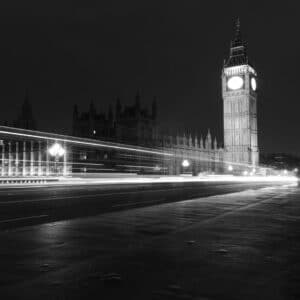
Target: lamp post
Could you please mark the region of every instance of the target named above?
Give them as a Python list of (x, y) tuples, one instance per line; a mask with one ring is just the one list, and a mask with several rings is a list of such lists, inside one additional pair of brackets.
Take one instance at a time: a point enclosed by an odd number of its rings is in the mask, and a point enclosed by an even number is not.
[(186, 168), (190, 166), (190, 164), (189, 160), (185, 159), (182, 161), (182, 167)]
[(51, 156), (54, 157), (55, 161), (55, 171), (57, 174), (57, 164), (59, 160), (59, 158), (63, 156), (64, 155), (66, 151), (60, 144), (56, 142), (50, 147), (48, 151)]

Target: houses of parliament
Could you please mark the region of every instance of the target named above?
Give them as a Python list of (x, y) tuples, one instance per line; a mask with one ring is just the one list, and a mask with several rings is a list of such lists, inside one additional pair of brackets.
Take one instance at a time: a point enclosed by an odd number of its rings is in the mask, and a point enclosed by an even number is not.
[[(87, 149), (80, 146), (66, 145), (69, 149), (69, 167), (65, 159), (64, 172), (100, 172), (113, 171), (143, 173), (152, 173), (175, 174), (187, 173), (198, 174), (202, 172), (224, 172), (229, 167), (238, 170), (253, 169), (259, 164), (259, 154), (257, 140), (257, 75), (254, 67), (250, 64), (245, 43), (242, 38), (239, 21), (237, 21), (234, 36), (230, 46), (229, 56), (224, 62), (221, 77), (223, 109), (224, 140), (221, 144), (211, 134), (209, 129), (205, 137), (200, 136), (182, 135), (171, 136), (162, 134), (158, 119), (158, 103), (154, 97), (150, 110), (143, 107), (141, 93), (137, 92), (132, 105), (123, 105), (118, 98), (114, 104), (109, 106), (108, 112), (97, 112), (95, 105), (92, 100), (85, 111), (80, 111), (75, 104), (73, 111), (72, 124), (72, 136), (81, 138), (105, 141), (155, 149), (171, 154), (167, 156), (144, 155), (132, 154), (119, 151), (109, 151), (105, 149)], [(27, 94), (21, 112), (13, 126), (29, 130), (36, 130), (37, 126), (33, 116), (32, 110)], [(38, 147), (39, 163), (43, 162), (46, 151), (42, 151), (43, 147), (48, 147), (48, 143)], [(30, 158), (34, 157), (34, 146), (30, 147)], [(10, 144), (9, 151), (13, 152), (15, 148)], [(18, 155), (9, 154), (8, 157), (18, 157)], [(5, 146), (2, 155), (5, 161)], [(40, 165), (40, 174), (44, 169)], [(183, 165), (183, 161), (189, 162)], [(22, 156), (26, 157), (25, 151)], [(34, 173), (35, 168), (31, 167)]]

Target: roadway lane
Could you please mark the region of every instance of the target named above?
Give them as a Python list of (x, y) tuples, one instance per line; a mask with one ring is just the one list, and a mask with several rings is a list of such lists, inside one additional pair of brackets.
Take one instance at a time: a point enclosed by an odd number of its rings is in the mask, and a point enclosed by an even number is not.
[(270, 183), (231, 183), (195, 182), (193, 183), (164, 183), (146, 184), (94, 185), (75, 185), (71, 186), (43, 185), (13, 188), (4, 188), (0, 190), (0, 229), (7, 229), (48, 222), (102, 214), (107, 212), (125, 210), (144, 206), (148, 206), (171, 202), (175, 202), (195, 198), (237, 192), (249, 189), (256, 189), (270, 185)]

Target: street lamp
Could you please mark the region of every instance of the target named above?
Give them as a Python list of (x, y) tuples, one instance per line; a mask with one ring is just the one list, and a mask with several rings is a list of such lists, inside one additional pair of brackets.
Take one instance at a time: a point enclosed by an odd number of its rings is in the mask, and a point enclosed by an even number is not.
[(190, 166), (190, 164), (189, 160), (185, 159), (182, 161), (182, 165), (185, 169), (186, 168)]
[(232, 172), (233, 170), (233, 166), (231, 165), (228, 166), (228, 171)]
[(53, 157), (55, 158), (55, 171), (57, 174), (57, 162), (58, 162), (60, 157), (62, 157), (65, 153), (66, 151), (59, 143), (55, 142), (48, 150), (49, 154)]

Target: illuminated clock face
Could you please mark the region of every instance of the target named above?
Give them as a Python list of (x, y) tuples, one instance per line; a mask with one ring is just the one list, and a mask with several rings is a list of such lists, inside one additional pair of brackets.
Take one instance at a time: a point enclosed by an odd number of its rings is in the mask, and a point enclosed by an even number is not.
[(242, 77), (238, 76), (234, 76), (230, 78), (229, 78), (227, 82), (227, 87), (231, 90), (237, 90), (241, 88), (242, 88), (242, 87), (244, 83), (244, 81)]
[(255, 91), (257, 87), (256, 79), (253, 77), (251, 79), (251, 87), (253, 91)]

